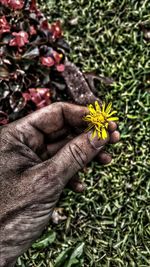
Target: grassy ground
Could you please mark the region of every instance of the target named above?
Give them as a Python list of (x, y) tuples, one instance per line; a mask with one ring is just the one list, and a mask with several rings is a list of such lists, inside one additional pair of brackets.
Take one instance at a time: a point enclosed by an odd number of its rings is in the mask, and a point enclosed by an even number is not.
[[(150, 266), (150, 167), (150, 153), (149, 149), (150, 135), (150, 42), (144, 39), (144, 34), (140, 27), (141, 22), (146, 23), (146, 27), (150, 29), (150, 1), (118, 0), (67, 0), (48, 0), (43, 3), (48, 7), (47, 13), (51, 21), (57, 18), (61, 19), (64, 24), (65, 35), (72, 47), (71, 60), (86, 71), (96, 71), (96, 73), (114, 78), (115, 82), (111, 87), (97, 86), (101, 99), (112, 100), (115, 109), (119, 110), (121, 139), (120, 143), (107, 149), (113, 154), (113, 161), (107, 168), (92, 163), (80, 177), (87, 182), (87, 189), (84, 194), (76, 194), (66, 190), (60, 201), (59, 206), (64, 208), (69, 219), (57, 226), (50, 226), (42, 242), (37, 244), (18, 260), (18, 266), (81, 267), (126, 267), (146, 267)], [(73, 18), (76, 25), (68, 24)], [(52, 244), (47, 244), (47, 240)]]

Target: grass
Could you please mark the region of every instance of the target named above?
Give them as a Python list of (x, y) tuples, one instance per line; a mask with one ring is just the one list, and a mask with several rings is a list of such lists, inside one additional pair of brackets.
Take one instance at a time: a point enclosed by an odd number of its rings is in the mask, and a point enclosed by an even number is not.
[[(111, 87), (97, 86), (100, 98), (113, 101), (114, 108), (119, 111), (121, 142), (107, 149), (113, 156), (113, 162), (107, 167), (100, 166), (93, 162), (81, 175), (82, 179), (86, 181), (87, 188), (84, 194), (76, 194), (66, 189), (58, 205), (64, 208), (67, 215), (67, 220), (57, 226), (50, 225), (43, 238), (42, 245), (38, 247), (39, 241), (18, 260), (17, 266), (77, 267), (150, 267), (150, 152), (149, 148), (150, 134), (150, 42), (144, 38), (144, 34), (140, 27), (141, 22), (145, 23), (148, 30), (150, 23), (150, 1), (108, 0), (48, 0), (41, 4), (51, 21), (58, 18), (63, 22), (65, 36), (72, 48), (70, 59), (85, 71), (94, 71), (99, 74), (114, 78), (115, 81)], [(76, 25), (69, 25), (71, 20), (75, 19)], [(45, 242), (46, 237), (49, 241)]]

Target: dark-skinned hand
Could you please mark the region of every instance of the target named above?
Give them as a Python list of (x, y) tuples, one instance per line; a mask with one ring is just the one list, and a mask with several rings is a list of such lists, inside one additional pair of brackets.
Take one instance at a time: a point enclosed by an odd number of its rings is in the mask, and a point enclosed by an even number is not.
[(83, 185), (78, 180), (76, 174), (94, 158), (97, 156), (97, 160), (101, 163), (106, 164), (111, 161), (111, 156), (104, 151), (104, 145), (108, 143), (116, 143), (119, 139), (119, 133), (116, 129), (116, 123), (110, 122), (109, 127), (109, 136), (106, 140), (96, 139), (91, 140), (90, 133), (85, 133), (83, 129), (85, 129), (85, 123), (82, 119), (88, 112), (87, 108), (81, 106), (59, 102), (51, 105), (33, 113), (22, 119), (0, 128), (0, 267), (9, 267), (14, 265), (18, 256), (25, 252), (38, 237), (49, 222), (54, 208), (65, 186), (69, 183), (72, 188), (76, 191), (82, 191)]

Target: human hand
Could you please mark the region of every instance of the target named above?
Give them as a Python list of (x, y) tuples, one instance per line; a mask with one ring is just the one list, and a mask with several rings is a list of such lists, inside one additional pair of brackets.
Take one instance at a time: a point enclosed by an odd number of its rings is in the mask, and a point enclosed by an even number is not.
[(110, 135), (108, 139), (104, 140), (99, 140), (95, 139), (90, 142), (89, 133), (78, 134), (82, 131), (85, 123), (82, 119), (88, 112), (87, 108), (75, 105), (64, 103), (55, 103), (31, 114), (21, 120), (11, 123), (0, 129), (0, 201), (1, 205), (0, 216), (0, 233), (1, 239), (0, 243), (1, 261), (1, 266), (13, 266), (16, 260), (32, 243), (40, 234), (49, 221), (53, 210), (59, 198), (61, 193), (66, 185), (74, 175), (96, 156), (98, 157), (101, 162), (105, 162), (110, 161), (110, 156), (101, 151), (107, 142), (117, 142), (119, 139), (119, 134), (116, 130), (116, 123), (110, 123), (109, 128)]

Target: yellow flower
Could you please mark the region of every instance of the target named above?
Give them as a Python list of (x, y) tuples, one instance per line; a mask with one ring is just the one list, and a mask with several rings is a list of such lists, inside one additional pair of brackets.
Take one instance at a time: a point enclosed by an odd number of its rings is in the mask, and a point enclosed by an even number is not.
[(88, 122), (88, 128), (85, 130), (88, 131), (92, 129), (93, 129), (92, 137), (93, 139), (96, 135), (97, 133), (98, 138), (106, 139), (107, 137), (108, 122), (111, 121), (117, 121), (118, 119), (118, 117), (110, 117), (113, 115), (117, 113), (117, 111), (113, 111), (111, 112), (112, 103), (109, 103), (107, 107), (106, 106), (105, 101), (104, 104), (103, 102), (101, 108), (100, 106), (98, 102), (99, 101), (95, 101), (95, 108), (93, 104), (88, 105), (88, 108), (90, 113), (83, 118), (83, 120)]

